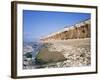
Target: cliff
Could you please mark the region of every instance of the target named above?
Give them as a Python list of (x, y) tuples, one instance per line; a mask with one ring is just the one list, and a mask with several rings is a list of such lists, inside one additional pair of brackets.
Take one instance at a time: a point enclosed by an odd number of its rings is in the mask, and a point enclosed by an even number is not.
[(84, 38), (90, 38), (91, 27), (90, 23), (90, 19), (88, 20), (86, 20), (82, 22), (78, 23), (67, 28), (65, 28), (56, 32), (53, 33), (42, 38), (41, 41), (55, 40), (64, 40), (71, 39)]

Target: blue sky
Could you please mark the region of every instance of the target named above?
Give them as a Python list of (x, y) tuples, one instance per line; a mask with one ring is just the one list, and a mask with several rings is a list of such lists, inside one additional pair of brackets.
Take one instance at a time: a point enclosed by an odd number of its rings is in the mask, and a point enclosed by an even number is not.
[(24, 28), (23, 32), (24, 40), (27, 41), (31, 41), (35, 39), (42, 38), (40, 37), (45, 36), (51, 33), (59, 30), (64, 28), (65, 27), (69, 27), (69, 26), (79, 22), (90, 18), (92, 16), (88, 13), (75, 13), (71, 12), (73, 13), (69, 12), (59, 12), (45, 11), (41, 11), (27, 10), (23, 10), (23, 28)]

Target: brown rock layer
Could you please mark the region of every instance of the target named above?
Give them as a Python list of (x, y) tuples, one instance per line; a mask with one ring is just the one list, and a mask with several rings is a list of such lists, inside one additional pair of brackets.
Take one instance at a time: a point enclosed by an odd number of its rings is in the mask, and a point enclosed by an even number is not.
[[(90, 22), (88, 23), (86, 23), (82, 22), (85, 24), (78, 26), (78, 27), (74, 25), (73, 28), (59, 33), (57, 33), (51, 36), (40, 39), (43, 41), (52, 40), (64, 40), (71, 39), (84, 38), (90, 38), (91, 27)], [(80, 24), (80, 23), (79, 22), (79, 24)]]

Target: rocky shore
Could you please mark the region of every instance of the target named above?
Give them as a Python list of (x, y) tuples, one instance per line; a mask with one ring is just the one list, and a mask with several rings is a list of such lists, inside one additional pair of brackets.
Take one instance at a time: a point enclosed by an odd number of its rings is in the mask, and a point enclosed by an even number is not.
[(86, 38), (82, 39), (77, 39), (61, 40), (57, 40), (53, 41), (53, 40), (45, 42), (41, 42), (44, 43), (45, 47), (41, 48), (41, 49), (37, 55), (35, 59), (36, 61), (36, 63), (40, 64), (41, 67), (48, 68), (53, 68), (51, 67), (55, 68), (53, 67), (57, 68), (60, 67), (58, 68), (67, 67), (74, 67), (85, 66), (89, 66), (91, 64), (91, 60), (90, 45), (90, 38)]

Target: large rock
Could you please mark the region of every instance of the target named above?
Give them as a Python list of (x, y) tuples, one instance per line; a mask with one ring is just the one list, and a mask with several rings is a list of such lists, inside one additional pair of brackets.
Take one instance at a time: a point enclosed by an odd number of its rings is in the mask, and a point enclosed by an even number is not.
[(66, 59), (63, 54), (59, 53), (61, 52), (53, 51), (49, 51), (48, 48), (42, 48), (37, 55), (35, 59), (36, 60), (36, 64), (42, 64), (54, 62), (62, 61), (66, 60)]

